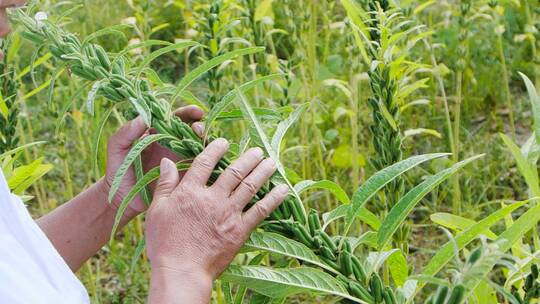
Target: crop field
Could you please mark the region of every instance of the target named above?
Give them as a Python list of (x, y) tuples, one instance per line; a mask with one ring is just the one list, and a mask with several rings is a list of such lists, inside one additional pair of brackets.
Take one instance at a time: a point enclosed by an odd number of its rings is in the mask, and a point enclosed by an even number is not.
[[(291, 187), (287, 200), (255, 230), (232, 264), (213, 285), (212, 304), (263, 303), (429, 303), (434, 304), (485, 303), (540, 303), (540, 186), (538, 163), (540, 152), (540, 1), (532, 0), (153, 0), (35, 1), (9, 13), (13, 31), (0, 45), (6, 55), (0, 62), (0, 163), (12, 191), (22, 197), (35, 219), (66, 202), (105, 175), (107, 139), (124, 122), (140, 115), (156, 132), (137, 142), (116, 174), (109, 196), (113, 196), (130, 165), (136, 169), (138, 181), (119, 208), (117, 219), (134, 196), (148, 197), (148, 185), (159, 177), (159, 167), (142, 173), (140, 153), (154, 142), (189, 160), (195, 158), (212, 138), (225, 137), (232, 143), (229, 152), (214, 170), (214, 179), (241, 153), (251, 147), (261, 147), (277, 164), (277, 174), (258, 192), (253, 204), (280, 183)], [(146, 303), (150, 271), (145, 251), (144, 213), (122, 230), (77, 273), (95, 303)], [(171, 112), (182, 105), (196, 105), (205, 110), (203, 139)], [(186, 163), (178, 163), (179, 170), (190, 166)]]

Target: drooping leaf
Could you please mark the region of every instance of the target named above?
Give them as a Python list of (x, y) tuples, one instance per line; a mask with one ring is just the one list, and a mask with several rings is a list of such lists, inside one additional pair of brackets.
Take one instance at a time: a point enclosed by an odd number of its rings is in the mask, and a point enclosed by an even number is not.
[[(338, 219), (346, 216), (349, 211), (350, 207), (349, 205), (341, 205), (336, 208), (330, 211), (323, 214), (322, 217), (324, 223), (323, 228), (325, 228), (332, 222)], [(365, 223), (375, 230), (379, 230), (381, 223), (378, 217), (366, 208), (362, 207), (358, 213), (357, 212), (356, 218)]]
[[(435, 213), (430, 215), (430, 219), (435, 223), (447, 228), (449, 228), (453, 230), (457, 230), (459, 232), (465, 230), (473, 225), (477, 224), (477, 222), (468, 218), (447, 213)], [(498, 236), (491, 231), (492, 230), (487, 229), (484, 233), (487, 238), (493, 240)]]
[(308, 180), (304, 180), (294, 186), (295, 189), (299, 194), (305, 191), (313, 189), (323, 189), (328, 191), (335, 195), (338, 200), (343, 204), (349, 204), (350, 200), (347, 194), (337, 183), (327, 180), (316, 181)]
[(285, 237), (278, 234), (266, 232), (262, 232), (254, 231), (251, 235), (249, 240), (245, 243), (244, 248), (249, 249), (264, 250), (270, 252), (297, 259), (318, 266), (331, 272), (335, 272), (335, 270), (321, 262), (317, 255), (311, 251), (308, 247), (303, 244)]
[(517, 164), (518, 168), (520, 172), (523, 176), (530, 190), (534, 196), (540, 197), (540, 186), (538, 174), (536, 167), (529, 163), (519, 148), (509, 137), (504, 134), (500, 133), (501, 138), (512, 154)]
[[(459, 251), (496, 223), (501, 220), (506, 216), (510, 214), (515, 210), (527, 203), (525, 202), (519, 202), (498, 210), (494, 212), (474, 225), (459, 233), (454, 239)], [(423, 268), (422, 273), (424, 275), (433, 276), (437, 274), (447, 263), (451, 261), (454, 256), (455, 252), (453, 243), (448, 242), (436, 252), (436, 254), (432, 257), (427, 265)], [(424, 286), (424, 284), (420, 284), (418, 291)]]
[(284, 298), (288, 296), (300, 293), (323, 293), (338, 296), (362, 303), (364, 302), (351, 296), (342, 284), (331, 276), (317, 269), (305, 267), (293, 268), (275, 269), (258, 266), (241, 266), (231, 265), (221, 276), (221, 280), (238, 284), (244, 286), (269, 297), (276, 298)]
[(525, 83), (529, 97), (533, 114), (534, 124), (533, 130), (535, 134), (536, 142), (540, 144), (540, 99), (538, 95), (537, 91), (534, 85), (530, 79), (523, 73), (519, 72), (519, 74), (523, 79)]

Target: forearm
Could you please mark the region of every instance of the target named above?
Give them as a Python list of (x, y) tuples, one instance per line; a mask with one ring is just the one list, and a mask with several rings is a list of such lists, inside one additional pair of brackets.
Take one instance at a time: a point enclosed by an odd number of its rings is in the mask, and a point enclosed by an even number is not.
[(208, 275), (198, 269), (191, 271), (183, 271), (166, 268), (152, 268), (148, 304), (177, 304), (189, 303), (196, 304), (207, 304), (210, 302), (212, 286), (212, 278)]
[[(71, 269), (75, 272), (80, 268), (82, 264), (95, 254), (110, 238), (112, 228), (116, 211), (107, 203), (107, 194), (102, 179), (78, 195), (70, 201), (57, 208), (50, 213), (37, 220), (37, 223), (44, 232)], [(122, 220), (121, 227), (133, 217), (128, 215)]]

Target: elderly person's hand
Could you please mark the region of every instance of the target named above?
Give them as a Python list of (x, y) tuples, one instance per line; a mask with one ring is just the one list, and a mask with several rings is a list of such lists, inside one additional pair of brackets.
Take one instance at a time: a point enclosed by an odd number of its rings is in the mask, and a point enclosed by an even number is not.
[[(116, 133), (109, 138), (107, 153), (107, 163), (106, 174), (101, 184), (104, 192), (108, 193), (115, 176), (116, 172), (129, 152), (135, 141), (145, 136), (149, 131), (142, 118), (138, 117), (122, 126)], [(176, 162), (180, 160), (174, 153), (156, 143), (153, 143), (143, 151), (142, 156), (143, 169), (145, 172), (160, 165), (161, 158), (168, 158)], [(194, 132), (201, 136), (204, 128), (202, 123), (198, 121), (203, 117), (204, 112), (198, 106), (185, 106), (175, 111), (175, 114), (185, 122), (192, 125)], [(112, 208), (117, 208), (124, 198), (130, 191), (136, 183), (136, 176), (133, 168), (130, 168), (127, 172), (119, 189), (112, 203)], [(130, 204), (126, 210), (125, 215), (128, 218), (132, 218), (145, 210), (145, 206), (139, 194)]]
[(243, 244), (248, 239), (250, 232), (280, 204), (288, 194), (288, 187), (284, 185), (276, 187), (265, 197), (246, 211), (246, 206), (264, 183), (269, 179), (276, 169), (274, 161), (270, 159), (264, 159), (262, 150), (258, 148), (249, 150), (224, 171), (212, 186), (206, 186), (215, 166), (227, 151), (228, 143), (223, 139), (216, 139), (193, 162), (192, 166), (181, 181), (174, 163), (166, 158), (161, 161), (161, 176), (155, 191), (152, 204), (147, 213), (146, 224), (146, 234), (148, 254), (152, 268), (152, 275), (149, 302), (154, 303), (208, 303), (211, 294), (212, 282), (227, 267)]

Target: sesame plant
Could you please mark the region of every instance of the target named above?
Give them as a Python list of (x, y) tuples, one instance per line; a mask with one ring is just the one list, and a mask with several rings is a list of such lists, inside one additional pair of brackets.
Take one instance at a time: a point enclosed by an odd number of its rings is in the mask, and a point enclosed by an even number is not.
[[(150, 144), (160, 144), (184, 159), (176, 165), (182, 171), (217, 135), (229, 138), (231, 149), (214, 170), (210, 183), (243, 151), (256, 145), (277, 163), (277, 174), (254, 196), (253, 205), (279, 183), (289, 185), (290, 193), (286, 201), (255, 230), (234, 261), (215, 283), (212, 304), (269, 303), (422, 303), (445, 304), (472, 303), (535, 303), (538, 293), (538, 255), (540, 247), (537, 224), (540, 219), (537, 163), (540, 103), (535, 85), (527, 76), (515, 77), (521, 69), (534, 77), (530, 46), (511, 41), (512, 33), (528, 31), (533, 35), (535, 3), (455, 1), (316, 0), (173, 1), (157, 4), (135, 1), (125, 3), (98, 0), (92, 8), (54, 0), (40, 5), (50, 16), (31, 7), (11, 12), (14, 42), (21, 46), (20, 53), (1, 62), (0, 133), (0, 163), (14, 193), (35, 196), (40, 206), (54, 206), (55, 194), (39, 197), (44, 188), (27, 190), (33, 179), (21, 177), (36, 168), (40, 176), (53, 167), (28, 151), (36, 137), (53, 141), (42, 150), (59, 165), (45, 180), (45, 186), (62, 191), (64, 200), (76, 192), (70, 184), (88, 185), (102, 176), (104, 137), (111, 132), (109, 124), (140, 116), (154, 132), (135, 142), (112, 182), (109, 200), (113, 200), (129, 167), (134, 167), (138, 181), (119, 205), (111, 241), (79, 274), (96, 303), (145, 302), (148, 275), (141, 215), (120, 233), (114, 233), (127, 206), (139, 194), (148, 205), (151, 201), (148, 185), (159, 178), (159, 167), (143, 172), (140, 154)], [(494, 104), (514, 104), (516, 137), (511, 127), (490, 124), (489, 111), (470, 112), (469, 104), (487, 108), (491, 100), (474, 95), (484, 86), (502, 90), (493, 94)], [(490, 32), (487, 41), (497, 47), (494, 62), (508, 74), (479, 75), (490, 70), (489, 66), (479, 69), (478, 50), (471, 48), (478, 36), (498, 25), (505, 25), (505, 34)], [(204, 118), (205, 133), (201, 138), (172, 111), (181, 102), (200, 105), (208, 111)], [(102, 6), (124, 12), (107, 12), (99, 22), (91, 19), (103, 15)], [(55, 186), (59, 173), (66, 185)], [(63, 156), (57, 161), (53, 149), (59, 149)], [(493, 79), (493, 84), (476, 83), (482, 79)], [(492, 131), (509, 130), (506, 136)]]
[[(399, 161), (378, 171), (356, 190), (351, 199), (337, 184), (327, 181), (302, 181), (292, 186), (280, 161), (279, 151), (282, 139), (289, 128), (300, 116), (308, 105), (301, 105), (276, 127), (275, 134), (269, 139), (260, 120), (251, 107), (245, 93), (259, 83), (279, 76), (269, 75), (241, 85), (222, 97), (206, 117), (207, 134), (220, 113), (237, 98), (244, 116), (253, 123), (252, 141), (263, 147), (268, 155), (277, 161), (279, 174), (255, 196), (254, 203), (278, 183), (288, 183), (292, 194), (261, 226), (261, 230), (253, 233), (246, 245), (246, 251), (264, 251), (278, 254), (293, 260), (296, 266), (282, 267), (251, 265), (232, 265), (221, 277), (222, 281), (235, 283), (249, 288), (267, 297), (280, 298), (303, 292), (328, 294), (343, 298), (345, 302), (364, 303), (403, 303), (407, 300), (406, 295), (398, 288), (409, 272), (392, 271), (396, 285), (381, 276), (381, 266), (396, 250), (390, 247), (392, 238), (411, 210), (426, 194), (465, 165), (475, 160), (478, 156), (468, 159), (428, 177), (398, 199), (379, 228), (376, 241), (378, 250), (372, 252), (376, 257), (372, 263), (363, 262), (355, 252), (360, 244), (355, 237), (349, 234), (351, 226), (361, 214), (364, 205), (380, 191), (402, 174), (423, 163), (448, 155), (443, 153), (420, 155)], [(109, 195), (110, 201), (115, 196), (121, 181), (128, 168), (133, 165), (140, 174), (137, 183), (120, 205), (113, 230), (133, 197), (139, 193), (144, 194), (145, 186), (159, 177), (159, 168), (155, 168), (143, 175), (136, 161), (143, 149), (153, 142), (157, 142), (186, 159), (191, 159), (200, 153), (204, 147), (204, 141), (195, 134), (187, 124), (171, 114), (171, 104), (166, 100), (173, 100), (182, 95), (191, 83), (206, 72), (229, 59), (262, 51), (261, 48), (238, 49), (210, 59), (184, 76), (177, 85), (154, 86), (145, 76), (149, 74), (148, 64), (162, 54), (195, 46), (196, 42), (184, 41), (174, 44), (167, 44), (151, 54), (137, 66), (132, 66), (124, 51), (116, 54), (109, 54), (98, 44), (91, 41), (101, 34), (105, 34), (116, 29), (110, 29), (94, 34), (82, 41), (75, 35), (65, 31), (57, 22), (43, 18), (32, 18), (23, 11), (18, 9), (13, 18), (24, 27), (23, 36), (36, 44), (48, 48), (58, 64), (67, 67), (73, 75), (89, 81), (92, 86), (88, 94), (87, 111), (91, 113), (95, 110), (96, 97), (101, 96), (113, 102), (113, 106), (124, 107), (127, 119), (139, 114), (148, 126), (154, 128), (158, 133), (146, 137), (134, 145), (115, 177)], [(343, 205), (323, 215), (313, 208), (308, 212), (302, 202), (300, 193), (313, 188), (322, 188), (332, 192)], [(338, 235), (330, 235), (325, 231), (329, 224), (341, 218), (345, 219)], [(230, 158), (223, 158), (215, 169), (213, 180), (230, 164)], [(406, 261), (400, 260), (400, 268), (406, 265)], [(146, 46), (144, 41), (136, 47)]]

